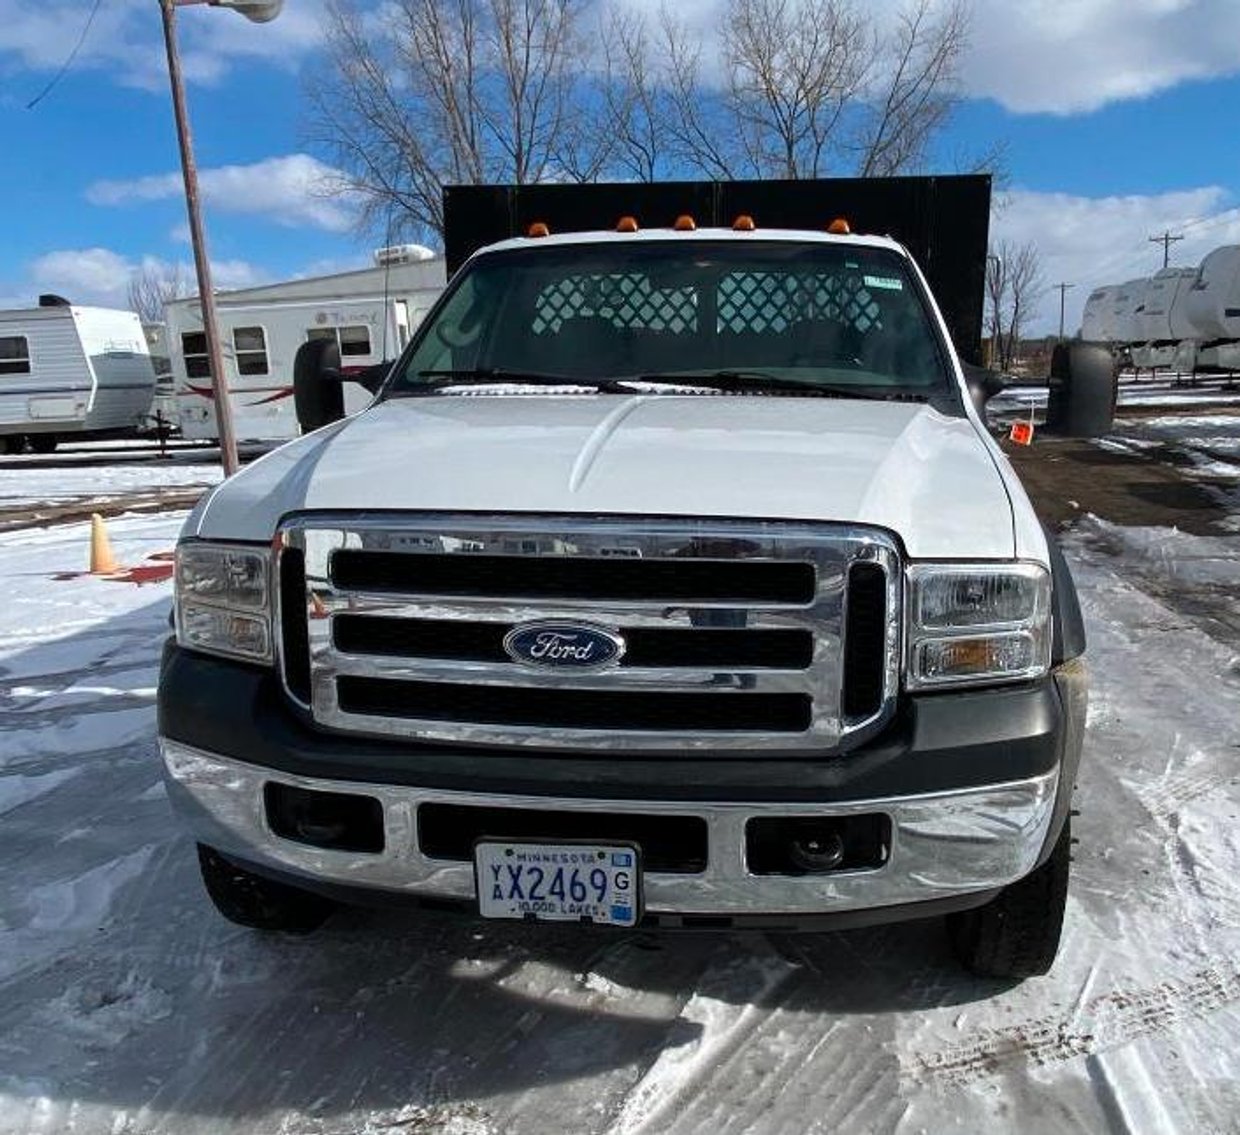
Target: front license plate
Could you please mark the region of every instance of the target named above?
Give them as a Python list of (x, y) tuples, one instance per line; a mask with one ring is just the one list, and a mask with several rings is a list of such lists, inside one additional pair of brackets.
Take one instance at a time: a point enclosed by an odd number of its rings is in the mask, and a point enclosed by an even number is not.
[(633, 846), (482, 841), (475, 844), (475, 872), (481, 916), (494, 919), (530, 919), (556, 921), (589, 921), (593, 923), (628, 927), (636, 925), (639, 910), (640, 872), (638, 853)]

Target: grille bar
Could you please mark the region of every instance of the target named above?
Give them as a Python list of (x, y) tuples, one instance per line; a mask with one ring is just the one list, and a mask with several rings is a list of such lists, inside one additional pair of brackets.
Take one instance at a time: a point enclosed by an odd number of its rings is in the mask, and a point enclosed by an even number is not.
[(725, 692), (711, 693), (605, 691), (565, 688), (481, 687), (456, 683), (407, 681), (341, 675), (336, 681), (338, 703), (343, 712), (362, 715), (436, 721), (459, 721), (490, 725), (604, 731), (802, 733), (810, 727), (813, 703), (807, 694)]
[[(666, 629), (621, 626), (618, 632), (627, 644), (622, 666), (631, 668), (766, 669), (805, 670), (813, 657), (813, 635), (806, 629), (739, 629), (702, 627)], [(511, 665), (512, 661), (503, 648), (503, 638), (513, 628), (511, 623), (469, 622), (452, 619), (419, 619), (341, 614), (332, 621), (335, 648), (349, 654), (426, 659), (460, 660)]]
[(331, 583), (347, 591), (452, 596), (500, 596), (519, 599), (634, 600), (665, 602), (708, 601), (801, 605), (811, 603), (815, 595), (815, 572), (813, 563), (704, 559), (659, 560), (573, 557), (550, 555), (417, 554), (344, 550), (333, 553), (330, 563)]

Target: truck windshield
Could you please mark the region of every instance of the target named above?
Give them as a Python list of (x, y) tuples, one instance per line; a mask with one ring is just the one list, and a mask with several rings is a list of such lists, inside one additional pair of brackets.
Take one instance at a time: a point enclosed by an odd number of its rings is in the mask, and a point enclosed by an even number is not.
[(764, 380), (774, 389), (876, 397), (933, 397), (951, 392), (944, 348), (932, 323), (921, 289), (902, 257), (886, 249), (826, 243), (675, 240), (534, 247), (480, 256), (458, 277), (399, 371), (392, 393), (430, 392), (461, 382), (577, 383), (615, 391), (617, 381), (675, 390), (675, 383), (712, 385), (731, 379), (728, 389), (760, 393)]

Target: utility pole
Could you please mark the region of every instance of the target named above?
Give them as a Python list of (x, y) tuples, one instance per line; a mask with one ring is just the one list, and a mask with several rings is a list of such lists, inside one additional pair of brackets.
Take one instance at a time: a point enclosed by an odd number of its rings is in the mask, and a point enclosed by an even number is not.
[(1063, 282), (1053, 285), (1053, 289), (1060, 290), (1060, 309), (1059, 332), (1059, 339), (1062, 343), (1064, 339), (1065, 305), (1066, 291), (1074, 287), (1073, 283)]
[(178, 135), (192, 248), (194, 254), (201, 312), (212, 384), (213, 397), (224, 476), (231, 476), (239, 467), (236, 440), (226, 374), (224, 370), (210, 267), (201, 213), (199, 186), (185, 91), (176, 38), (176, 7), (200, 4), (231, 8), (255, 22), (267, 22), (279, 14), (283, 0), (159, 0), (162, 16), (175, 118)]
[(1172, 235), (1168, 229), (1163, 234), (1152, 236), (1148, 238), (1149, 242), (1154, 243), (1161, 243), (1164, 248), (1164, 257), (1163, 268), (1169, 267), (1169, 250), (1172, 243), (1185, 239), (1182, 234)]

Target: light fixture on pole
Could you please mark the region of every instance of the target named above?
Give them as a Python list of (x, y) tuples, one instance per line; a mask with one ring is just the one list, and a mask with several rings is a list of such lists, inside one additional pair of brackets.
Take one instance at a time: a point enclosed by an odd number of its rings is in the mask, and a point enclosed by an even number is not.
[(201, 214), (198, 180), (184, 86), (176, 39), (176, 8), (196, 4), (202, 4), (233, 9), (254, 22), (269, 22), (280, 13), (284, 0), (160, 0), (173, 103), (179, 143), (191, 240), (194, 255), (204, 333), (211, 379), (222, 465), (226, 476), (232, 475), (238, 468), (237, 446), (219, 333), (209, 260)]

